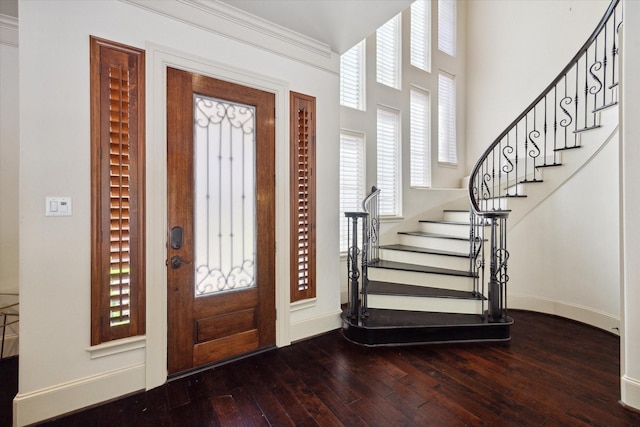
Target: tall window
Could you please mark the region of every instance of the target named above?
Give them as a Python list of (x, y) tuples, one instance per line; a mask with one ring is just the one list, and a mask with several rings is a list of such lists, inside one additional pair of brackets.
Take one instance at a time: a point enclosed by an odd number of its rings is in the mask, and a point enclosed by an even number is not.
[(364, 65), (365, 53), (365, 41), (363, 40), (341, 56), (340, 65), (340, 101), (341, 105), (361, 110), (364, 110), (364, 99), (365, 69)]
[(379, 203), (380, 215), (396, 216), (400, 216), (400, 187), (401, 183), (400, 176), (400, 116), (398, 111), (383, 107), (378, 107), (377, 112), (377, 186), (381, 191), (379, 198)]
[(396, 89), (400, 89), (400, 17), (399, 13), (376, 31), (376, 73), (378, 82)]
[(340, 248), (341, 252), (346, 252), (349, 246), (348, 225), (347, 220), (344, 216), (344, 212), (350, 212), (361, 211), (361, 203), (365, 196), (365, 166), (364, 162), (365, 154), (365, 143), (364, 134), (345, 131), (341, 131), (340, 136)]
[(291, 302), (316, 297), (315, 274), (315, 224), (316, 216), (315, 141), (316, 131), (315, 112), (316, 98), (307, 95), (291, 92), (290, 97), (290, 107), (291, 111), (290, 120), (291, 131), (290, 138), (291, 149), (290, 154), (291, 163), (290, 176), (291, 184), (290, 188), (291, 194), (291, 263), (291, 288), (290, 298)]
[(424, 91), (412, 88), (410, 94), (410, 182), (412, 187), (431, 187), (430, 146), (430, 128), (429, 124), (430, 108), (430, 97), (428, 93)]
[(430, 35), (430, 14), (431, 4), (430, 0), (416, 0), (411, 6), (411, 21), (410, 44), (410, 63), (414, 66), (428, 72), (430, 71), (430, 44), (431, 40)]
[(439, 99), (438, 104), (438, 161), (442, 163), (457, 164), (456, 120), (456, 100), (455, 79), (451, 76), (442, 72), (439, 74), (438, 95)]
[(452, 56), (456, 55), (456, 0), (438, 0), (438, 46), (439, 50)]
[(92, 322), (91, 345), (145, 333), (145, 319), (144, 176), (144, 98), (144, 51), (138, 49), (91, 37), (90, 41), (91, 95), (91, 115), (92, 275), (91, 292)]

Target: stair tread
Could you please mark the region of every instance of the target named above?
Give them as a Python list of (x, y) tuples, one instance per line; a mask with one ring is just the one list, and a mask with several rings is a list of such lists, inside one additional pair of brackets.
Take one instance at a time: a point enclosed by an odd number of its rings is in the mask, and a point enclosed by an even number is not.
[(469, 258), (469, 254), (435, 249), (419, 247), (399, 244), (393, 244), (391, 245), (386, 245), (380, 246), (380, 249), (384, 249), (402, 251), (418, 253), (439, 255), (461, 257), (465, 258)]
[(370, 281), (367, 288), (368, 294), (403, 296), (428, 297), (433, 298), (446, 298), (463, 299), (480, 300), (485, 299), (481, 296), (473, 293), (474, 292), (431, 287), (404, 284), (378, 281)]
[(370, 265), (369, 268), (378, 268), (398, 270), (405, 271), (418, 272), (466, 277), (476, 277), (474, 274), (467, 271), (428, 266), (390, 261), (380, 260)]
[(434, 233), (419, 231), (406, 231), (404, 232), (398, 232), (398, 234), (403, 235), (408, 235), (426, 237), (439, 238), (444, 239), (459, 240), (463, 240), (467, 241), (470, 239), (467, 237), (462, 237), (450, 235)]
[(420, 220), (417, 222), (422, 223), (430, 223), (441, 224), (454, 225), (467, 226), (467, 227), (471, 224), (468, 222), (448, 221), (440, 220)]
[[(489, 323), (479, 314), (444, 313), (440, 312), (425, 312), (385, 309), (368, 309), (368, 317), (361, 320), (363, 326), (370, 328), (389, 328), (418, 327), (422, 326), (443, 327), (474, 326), (481, 326), (504, 325), (501, 323)], [(514, 321), (509, 318), (511, 323)]]

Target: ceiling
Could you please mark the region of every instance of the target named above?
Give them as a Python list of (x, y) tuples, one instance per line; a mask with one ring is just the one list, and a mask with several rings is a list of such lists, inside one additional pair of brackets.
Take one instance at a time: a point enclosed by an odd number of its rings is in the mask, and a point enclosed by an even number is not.
[[(343, 53), (373, 32), (389, 19), (410, 5), (413, 0), (205, 0), (213, 2), (219, 1), (253, 15), (326, 44), (336, 53)], [(18, 18), (18, 0), (0, 0), (0, 13)]]
[(333, 51), (341, 54), (375, 31), (381, 25), (401, 11), (410, 6), (413, 0), (217, 0), (256, 16), (329, 45)]

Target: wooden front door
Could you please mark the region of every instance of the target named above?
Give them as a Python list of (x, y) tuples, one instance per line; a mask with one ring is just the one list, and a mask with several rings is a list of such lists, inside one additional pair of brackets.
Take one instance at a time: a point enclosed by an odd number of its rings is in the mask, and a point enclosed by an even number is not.
[(168, 299), (168, 371), (172, 374), (246, 354), (275, 344), (275, 98), (274, 94), (175, 69), (167, 68), (167, 118), (168, 216), (167, 239)]

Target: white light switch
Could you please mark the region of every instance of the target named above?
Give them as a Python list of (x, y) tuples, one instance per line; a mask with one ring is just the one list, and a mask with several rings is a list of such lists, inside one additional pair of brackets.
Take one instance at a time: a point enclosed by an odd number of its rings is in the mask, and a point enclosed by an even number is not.
[(72, 216), (72, 208), (71, 197), (46, 197), (45, 210), (45, 216)]

